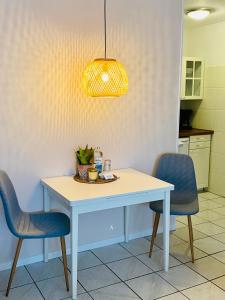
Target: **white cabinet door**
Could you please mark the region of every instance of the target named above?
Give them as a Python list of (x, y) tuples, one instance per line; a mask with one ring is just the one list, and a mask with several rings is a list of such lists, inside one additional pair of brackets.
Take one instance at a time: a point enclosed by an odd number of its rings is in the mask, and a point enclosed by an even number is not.
[(209, 168), (210, 148), (201, 148), (203, 149), (199, 149), (189, 150), (189, 154), (191, 157), (194, 163), (195, 171), (196, 174), (197, 188), (200, 189), (208, 187), (209, 169)]
[(182, 70), (181, 94), (181, 99), (184, 100), (199, 100), (203, 99), (203, 92), (204, 70), (204, 62), (201, 58), (193, 57), (183, 57)]

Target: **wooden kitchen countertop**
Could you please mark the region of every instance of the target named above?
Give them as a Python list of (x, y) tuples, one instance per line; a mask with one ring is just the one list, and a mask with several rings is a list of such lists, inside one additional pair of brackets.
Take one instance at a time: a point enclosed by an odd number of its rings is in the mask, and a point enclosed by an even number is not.
[(193, 136), (198, 135), (211, 135), (215, 132), (213, 130), (209, 130), (201, 129), (194, 128), (190, 129), (183, 129), (179, 131), (179, 136), (180, 138)]

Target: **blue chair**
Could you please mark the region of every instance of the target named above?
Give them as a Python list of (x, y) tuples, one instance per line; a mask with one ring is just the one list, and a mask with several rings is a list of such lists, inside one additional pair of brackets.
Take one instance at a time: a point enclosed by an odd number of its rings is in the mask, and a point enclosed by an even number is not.
[(11, 285), (16, 269), (17, 263), (23, 240), (26, 239), (38, 239), (47, 238), (60, 237), (64, 269), (65, 278), (67, 291), (69, 291), (69, 285), (67, 263), (65, 237), (67, 235), (70, 233), (70, 220), (67, 215), (59, 212), (50, 212), (46, 213), (42, 212), (36, 212), (30, 213), (22, 211), (19, 205), (17, 197), (12, 183), (9, 177), (4, 171), (0, 170), (0, 196), (3, 202), (3, 204), (6, 220), (8, 227), (12, 234), (18, 238), (18, 242), (14, 259), (12, 267), (6, 292), (6, 296), (8, 296)]
[[(189, 235), (191, 249), (192, 261), (194, 263), (193, 233), (191, 218), (191, 216), (199, 212), (198, 196), (196, 182), (195, 172), (193, 162), (191, 158), (187, 155), (179, 154), (165, 154), (161, 156), (156, 172), (156, 177), (164, 181), (166, 181), (174, 185), (175, 187), (174, 191), (171, 192), (171, 196), (170, 215), (183, 216), (187, 216), (188, 219)], [(151, 258), (154, 242), (156, 236), (161, 213), (163, 213), (163, 205), (162, 201), (150, 202), (150, 208), (156, 213), (154, 223), (153, 230), (150, 247), (149, 256)]]

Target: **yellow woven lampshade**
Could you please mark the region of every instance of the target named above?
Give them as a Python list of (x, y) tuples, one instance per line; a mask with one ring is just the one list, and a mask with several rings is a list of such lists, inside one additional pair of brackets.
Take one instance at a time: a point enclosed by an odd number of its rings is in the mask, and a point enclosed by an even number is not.
[(88, 96), (97, 97), (115, 97), (123, 95), (127, 93), (128, 89), (128, 78), (125, 70), (122, 64), (114, 59), (107, 58), (99, 58), (101, 59), (96, 59), (87, 65), (84, 71), (83, 76), (83, 84), (85, 92)]

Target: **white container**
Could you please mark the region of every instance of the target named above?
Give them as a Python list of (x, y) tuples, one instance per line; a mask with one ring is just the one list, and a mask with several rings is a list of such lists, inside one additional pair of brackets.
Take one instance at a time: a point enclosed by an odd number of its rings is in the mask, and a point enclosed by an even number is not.
[(111, 171), (111, 160), (110, 159), (106, 159), (104, 162), (104, 171)]

